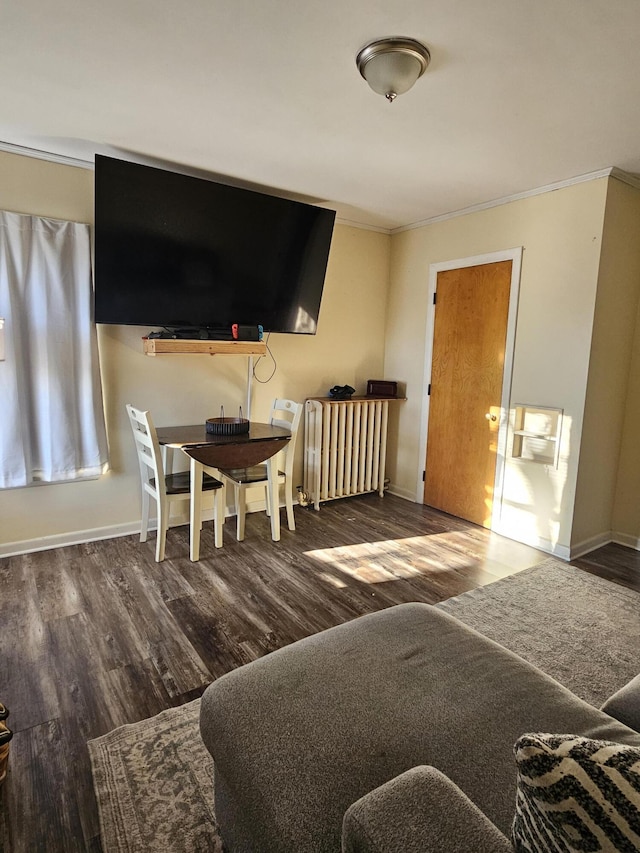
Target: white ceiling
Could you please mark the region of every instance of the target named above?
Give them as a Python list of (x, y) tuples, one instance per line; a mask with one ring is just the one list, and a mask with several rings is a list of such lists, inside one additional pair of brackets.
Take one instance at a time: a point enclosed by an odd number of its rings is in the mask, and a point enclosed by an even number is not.
[[(342, 219), (391, 229), (614, 166), (631, 173), (640, 172), (640, 2), (636, 0), (306, 0), (62, 0), (5, 0), (0, 18), (0, 141), (92, 161), (95, 151), (160, 164), (176, 163), (248, 185), (334, 206)], [(400, 34), (423, 40), (432, 52), (431, 66), (413, 89), (390, 104), (369, 89), (355, 67), (355, 54), (369, 39)]]

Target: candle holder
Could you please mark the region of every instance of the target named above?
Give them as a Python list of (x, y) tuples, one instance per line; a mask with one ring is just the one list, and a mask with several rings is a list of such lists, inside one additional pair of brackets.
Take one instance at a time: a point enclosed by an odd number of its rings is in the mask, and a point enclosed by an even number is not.
[(219, 418), (208, 418), (205, 424), (207, 434), (234, 436), (249, 433), (250, 421), (242, 417), (242, 407), (239, 407), (239, 416), (236, 418), (224, 416), (224, 407), (221, 405), (221, 414)]

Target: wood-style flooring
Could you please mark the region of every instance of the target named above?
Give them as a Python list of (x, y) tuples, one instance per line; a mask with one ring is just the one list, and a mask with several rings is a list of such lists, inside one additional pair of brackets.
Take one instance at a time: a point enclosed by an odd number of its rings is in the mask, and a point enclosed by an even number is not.
[[(319, 512), (296, 507), (296, 533), (283, 529), (280, 544), (270, 541), (268, 520), (262, 513), (248, 516), (245, 542), (235, 541), (234, 519), (226, 520), (223, 550), (214, 551), (211, 524), (203, 532), (200, 563), (188, 560), (188, 527), (174, 528), (168, 533), (166, 561), (154, 563), (154, 538), (142, 545), (132, 536), (0, 559), (0, 699), (10, 710), (9, 727), (14, 731), (9, 772), (0, 794), (0, 849), (10, 853), (101, 851), (99, 829), (86, 741), (125, 723), (137, 721), (198, 697), (212, 680), (231, 669), (300, 638), (363, 614), (406, 601), (436, 602), (506, 576), (543, 560), (547, 555), (431, 509), (395, 498), (372, 495), (324, 504)], [(608, 546), (575, 564), (589, 571), (639, 589), (640, 554), (618, 546)]]

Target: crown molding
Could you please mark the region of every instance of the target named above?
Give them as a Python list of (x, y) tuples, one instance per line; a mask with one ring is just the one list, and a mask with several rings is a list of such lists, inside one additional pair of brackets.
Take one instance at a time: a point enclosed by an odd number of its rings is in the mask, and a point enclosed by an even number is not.
[(547, 193), (574, 185), (599, 179), (605, 177), (613, 177), (640, 188), (640, 179), (615, 167), (603, 169), (508, 196), (475, 205), (433, 217), (391, 230), (392, 235), (415, 229), (456, 218), (469, 214), (489, 209), (516, 201)]
[(335, 222), (338, 224), (363, 230), (371, 231), (388, 235), (391, 235), (392, 230), (383, 226), (379, 226), (371, 224), (355, 221), (337, 216)]
[[(6, 142), (0, 140), (0, 151), (55, 163), (91, 170), (95, 169), (95, 161), (57, 154), (52, 152)], [(360, 222), (336, 216), (336, 224), (377, 232), (389, 235), (392, 231), (388, 228)]]
[[(618, 180), (636, 189), (640, 189), (640, 175), (629, 173), (615, 166), (577, 176), (561, 181), (460, 209), (394, 228), (387, 228), (340, 217), (336, 217), (336, 223), (347, 226), (389, 235), (400, 233), (488, 209), (582, 183), (607, 177)], [(59, 164), (92, 170), (95, 168), (95, 161), (58, 154), (40, 149), (10, 143), (0, 140), (0, 151), (43, 160)]]
[(51, 152), (29, 147), (5, 142), (0, 140), (0, 151), (43, 160), (64, 165), (93, 170), (94, 166), (93, 160), (86, 160), (65, 155), (61, 155)]
[(611, 170), (611, 177), (624, 183), (636, 189), (640, 189), (640, 175), (626, 172), (614, 166)]

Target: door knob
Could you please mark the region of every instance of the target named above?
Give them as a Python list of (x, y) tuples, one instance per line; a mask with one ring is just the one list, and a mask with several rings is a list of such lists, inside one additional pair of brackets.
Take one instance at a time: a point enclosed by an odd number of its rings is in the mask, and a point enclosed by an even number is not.
[(490, 421), (495, 422), (497, 419), (497, 415), (490, 413), (485, 413), (485, 418)]

